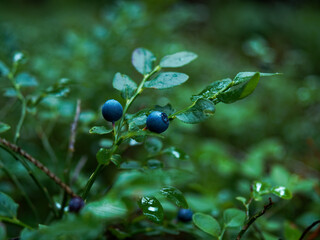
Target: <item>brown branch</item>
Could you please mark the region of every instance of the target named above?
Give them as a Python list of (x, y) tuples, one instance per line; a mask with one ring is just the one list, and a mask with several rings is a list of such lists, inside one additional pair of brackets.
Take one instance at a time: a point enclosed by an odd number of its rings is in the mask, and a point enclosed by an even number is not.
[(303, 239), (311, 229), (315, 226), (320, 223), (320, 220), (316, 220), (318, 221), (313, 222), (310, 226), (306, 228), (299, 239), (299, 240), (303, 240)]
[(260, 212), (250, 218), (246, 224), (239, 233), (236, 239), (236, 240), (240, 240), (244, 234), (253, 223), (260, 217), (266, 213), (266, 211), (272, 207), (273, 203), (271, 198), (269, 198), (269, 203), (266, 205), (264, 207)]
[(7, 147), (13, 151), (20, 155), (33, 164), (43, 172), (50, 178), (54, 181), (55, 181), (57, 185), (58, 185), (63, 189), (70, 195), (73, 197), (75, 197), (77, 196), (72, 190), (69, 186), (62, 182), (62, 180), (53, 173), (45, 166), (44, 165), (29, 154), (18, 146), (2, 138), (0, 138), (0, 144), (1, 144)]

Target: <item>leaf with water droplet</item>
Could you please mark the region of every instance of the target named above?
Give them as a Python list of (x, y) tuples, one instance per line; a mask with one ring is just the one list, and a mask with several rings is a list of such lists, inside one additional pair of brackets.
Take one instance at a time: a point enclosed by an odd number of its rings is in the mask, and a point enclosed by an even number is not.
[(197, 95), (193, 95), (191, 98), (192, 101), (195, 101), (201, 98), (210, 99), (214, 99), (216, 96), (218, 92), (222, 91), (227, 88), (232, 81), (230, 78), (226, 78), (228, 79), (224, 79), (216, 81), (209, 85)]
[(192, 52), (183, 51), (170, 55), (168, 55), (162, 58), (160, 62), (160, 66), (166, 68), (166, 67), (169, 68), (181, 67), (189, 63), (197, 58), (197, 54), (196, 54)]
[(287, 187), (281, 186), (271, 187), (271, 192), (275, 195), (283, 199), (290, 199), (292, 198), (292, 194), (291, 191), (286, 188)]
[(188, 80), (189, 76), (183, 73), (173, 72), (163, 72), (165, 73), (161, 73), (153, 79), (149, 81), (147, 81), (144, 85), (144, 87), (148, 88), (161, 89), (165, 89), (174, 87), (179, 85), (183, 83)]
[(271, 185), (267, 183), (258, 181), (255, 181), (253, 185), (252, 184), (253, 196), (256, 201), (261, 201), (262, 199), (261, 195), (262, 196), (270, 193)]
[(177, 118), (183, 122), (191, 124), (199, 123), (206, 120), (207, 119), (213, 115), (215, 111), (215, 107), (212, 101), (205, 99), (198, 99), (191, 108), (183, 112), (176, 115)]
[(162, 223), (164, 215), (162, 206), (158, 199), (154, 197), (143, 197), (139, 200), (138, 204), (141, 209), (142, 209), (143, 213), (147, 218), (156, 223)]
[(171, 201), (176, 205), (181, 208), (188, 209), (188, 204), (184, 197), (182, 192), (178, 189), (174, 187), (165, 187), (160, 190), (160, 191), (162, 195), (163, 195)]
[(110, 151), (109, 149), (101, 148), (100, 148), (96, 155), (96, 156), (98, 163), (103, 164), (109, 164), (111, 156), (110, 155)]

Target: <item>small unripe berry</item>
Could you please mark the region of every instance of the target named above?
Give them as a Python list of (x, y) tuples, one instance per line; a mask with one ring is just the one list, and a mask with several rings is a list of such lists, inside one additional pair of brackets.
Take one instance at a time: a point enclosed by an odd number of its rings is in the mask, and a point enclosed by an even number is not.
[(71, 199), (69, 203), (69, 212), (76, 212), (76, 213), (80, 211), (84, 206), (84, 202), (82, 198), (78, 197), (75, 197)]
[(102, 107), (102, 114), (105, 120), (109, 121), (110, 122), (114, 122), (118, 120), (122, 117), (123, 112), (123, 108), (121, 104), (117, 101), (113, 99), (109, 99), (111, 100), (107, 100)]
[(158, 133), (162, 133), (163, 132), (168, 128), (169, 124), (169, 120), (167, 114), (159, 111), (152, 111), (147, 118), (146, 124), (148, 129), (152, 132)]
[(182, 222), (190, 222), (192, 219), (193, 212), (189, 209), (179, 209), (178, 214), (178, 220)]

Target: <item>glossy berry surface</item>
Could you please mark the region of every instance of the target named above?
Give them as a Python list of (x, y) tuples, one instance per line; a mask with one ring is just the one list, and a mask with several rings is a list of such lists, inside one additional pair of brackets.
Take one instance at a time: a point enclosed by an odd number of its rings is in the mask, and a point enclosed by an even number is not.
[(111, 100), (107, 100), (102, 107), (102, 114), (105, 120), (109, 121), (110, 122), (114, 122), (120, 119), (123, 113), (123, 108), (121, 104), (117, 101), (113, 99), (109, 99)]
[(193, 212), (189, 209), (179, 209), (178, 214), (178, 220), (182, 222), (190, 222), (192, 219)]
[(159, 111), (153, 111), (147, 118), (146, 124), (147, 126), (147, 130), (148, 128), (151, 132), (160, 133), (164, 132), (168, 127), (169, 125), (169, 120), (167, 114)]
[(78, 197), (75, 197), (71, 199), (69, 203), (69, 212), (79, 212), (84, 206), (84, 202), (82, 198)]

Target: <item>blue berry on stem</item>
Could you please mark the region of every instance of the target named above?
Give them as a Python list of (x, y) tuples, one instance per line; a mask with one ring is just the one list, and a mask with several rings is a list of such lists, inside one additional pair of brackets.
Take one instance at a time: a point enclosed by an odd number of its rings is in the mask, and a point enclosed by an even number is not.
[(169, 125), (169, 120), (167, 114), (159, 111), (152, 111), (147, 118), (146, 125), (147, 125), (147, 129), (151, 131), (151, 132), (160, 133), (164, 132), (168, 127)]
[(113, 123), (121, 118), (123, 113), (123, 108), (121, 104), (117, 101), (113, 99), (109, 99), (111, 100), (107, 100), (102, 107), (102, 114), (105, 120), (106, 120)]
[(82, 198), (78, 197), (74, 197), (70, 200), (69, 205), (69, 212), (74, 212), (76, 213), (80, 211), (84, 206), (84, 202)]
[(190, 222), (192, 219), (193, 212), (189, 209), (179, 209), (178, 214), (178, 220), (182, 222)]

